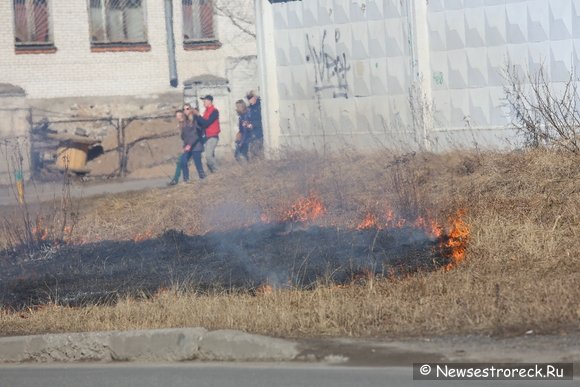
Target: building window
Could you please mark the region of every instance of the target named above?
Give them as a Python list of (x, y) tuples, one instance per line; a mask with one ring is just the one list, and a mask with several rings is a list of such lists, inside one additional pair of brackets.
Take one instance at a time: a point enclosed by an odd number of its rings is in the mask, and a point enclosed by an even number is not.
[(215, 30), (214, 13), (214, 4), (213, 0), (182, 0), (183, 14), (183, 32), (185, 45), (202, 45), (215, 44), (217, 41)]
[(22, 49), (24, 50), (38, 48), (42, 49), (53, 46), (52, 33), (50, 23), (50, 19), (49, 0), (13, 0), (14, 7), (15, 45), (17, 50)]
[(147, 43), (147, 31), (145, 21), (145, 14), (142, 0), (89, 0), (89, 18), (91, 42), (92, 46), (129, 45), (143, 45)]

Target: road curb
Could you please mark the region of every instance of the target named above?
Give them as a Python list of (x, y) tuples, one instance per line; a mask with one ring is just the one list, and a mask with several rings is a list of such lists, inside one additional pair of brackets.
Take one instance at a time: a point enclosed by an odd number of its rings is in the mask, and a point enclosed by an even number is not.
[(199, 355), (202, 360), (221, 361), (225, 360), (234, 361), (282, 361), (295, 359), (299, 352), (297, 348), (298, 344), (286, 340), (257, 335), (231, 330), (219, 330), (217, 331), (209, 332), (201, 338), (199, 345)]
[(239, 331), (223, 330), (209, 332), (203, 328), (177, 328), (172, 329), (78, 333), (54, 334), (0, 338), (0, 363), (35, 362), (68, 362), (97, 361), (106, 362), (117, 361), (166, 362), (199, 360), (206, 361), (288, 361), (296, 359), (299, 353), (298, 343), (286, 340), (251, 334)]

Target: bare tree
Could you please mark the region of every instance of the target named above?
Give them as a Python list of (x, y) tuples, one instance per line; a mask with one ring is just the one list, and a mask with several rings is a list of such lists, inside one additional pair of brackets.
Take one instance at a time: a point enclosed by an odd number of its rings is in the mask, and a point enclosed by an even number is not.
[(216, 0), (214, 5), (217, 15), (227, 17), (231, 22), (235, 26), (244, 33), (254, 38), (256, 37), (255, 26), (255, 17), (254, 0), (238, 0), (234, 2), (225, 0)]
[(514, 127), (523, 135), (526, 146), (535, 147), (550, 146), (575, 153), (580, 153), (580, 109), (579, 80), (575, 75), (574, 71), (570, 71), (570, 75), (566, 82), (556, 84), (547, 79), (542, 65), (536, 73), (521, 74), (514, 65), (507, 64), (503, 74), (505, 81), (504, 91)]

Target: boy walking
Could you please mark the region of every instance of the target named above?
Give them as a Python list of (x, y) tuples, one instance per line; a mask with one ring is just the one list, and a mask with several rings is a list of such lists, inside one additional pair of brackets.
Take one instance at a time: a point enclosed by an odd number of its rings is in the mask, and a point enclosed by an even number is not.
[(207, 95), (201, 98), (205, 109), (203, 115), (199, 115), (196, 109), (193, 110), (197, 124), (205, 131), (205, 156), (208, 168), (212, 173), (217, 171), (217, 164), (215, 154), (215, 150), (219, 141), (219, 135), (221, 131), (219, 120), (219, 112), (213, 104), (213, 96)]

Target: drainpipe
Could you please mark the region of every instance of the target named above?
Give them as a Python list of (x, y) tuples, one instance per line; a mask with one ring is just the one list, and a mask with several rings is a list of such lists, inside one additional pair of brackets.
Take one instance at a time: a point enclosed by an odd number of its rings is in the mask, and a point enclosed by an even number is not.
[(168, 54), (168, 58), (170, 81), (170, 85), (174, 88), (178, 86), (178, 80), (176, 59), (175, 46), (175, 42), (173, 26), (173, 9), (172, 0), (164, 0), (165, 19), (166, 27), (166, 38)]

